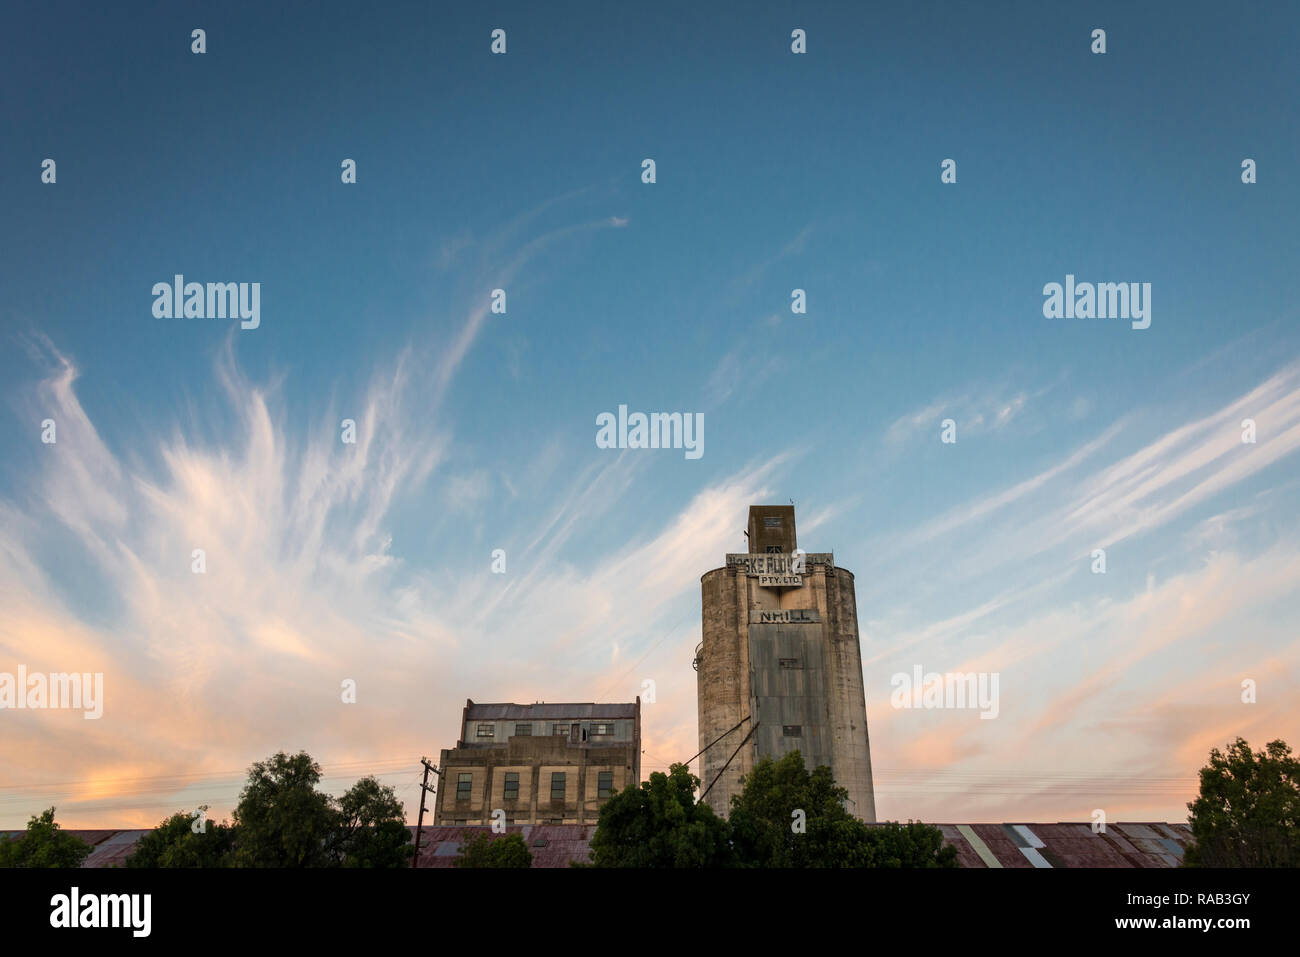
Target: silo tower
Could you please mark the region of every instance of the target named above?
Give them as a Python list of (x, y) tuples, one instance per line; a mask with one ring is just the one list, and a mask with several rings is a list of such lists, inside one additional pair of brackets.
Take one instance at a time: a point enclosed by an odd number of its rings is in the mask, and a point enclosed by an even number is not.
[(702, 575), (702, 640), (696, 652), (700, 749), (700, 775), (708, 804), (721, 815), (728, 814), (731, 796), (740, 792), (740, 780), (759, 758), (800, 750), (809, 769), (828, 764), (837, 783), (848, 790), (848, 810), (866, 822), (876, 821), (853, 573), (835, 566), (833, 553), (803, 553), (797, 546), (794, 506), (750, 506), (747, 553), (727, 554), (725, 564)]

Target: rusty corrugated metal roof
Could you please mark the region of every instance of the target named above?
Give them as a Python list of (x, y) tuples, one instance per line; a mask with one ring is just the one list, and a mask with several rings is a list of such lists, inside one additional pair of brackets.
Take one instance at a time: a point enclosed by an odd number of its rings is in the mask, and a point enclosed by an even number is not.
[(150, 832), (146, 829), (111, 832), (111, 836), (96, 844), (83, 866), (97, 868), (123, 866), (127, 857), (131, 854), (140, 838)]
[[(569, 867), (571, 861), (587, 862), (591, 838), (595, 831), (595, 825), (535, 825), (507, 826), (505, 834), (518, 833), (522, 835), (533, 857), (532, 868)], [(491, 826), (461, 826), (425, 827), (421, 833), (419, 867), (452, 867), (459, 854), (461, 846), (479, 834), (492, 833)], [(411, 827), (413, 841), (415, 828)]]
[(523, 705), (511, 703), (473, 703), (468, 706), (468, 720), (536, 720), (614, 718), (634, 718), (636, 714), (636, 703), (542, 703)]
[(937, 825), (944, 835), (945, 844), (957, 848), (959, 865), (963, 867), (1044, 868), (1158, 868), (1178, 866), (1187, 847), (1193, 842), (1188, 824), (1150, 823), (1109, 823), (1102, 832), (1094, 832), (1090, 824), (1065, 822), (1055, 824), (1009, 824)]

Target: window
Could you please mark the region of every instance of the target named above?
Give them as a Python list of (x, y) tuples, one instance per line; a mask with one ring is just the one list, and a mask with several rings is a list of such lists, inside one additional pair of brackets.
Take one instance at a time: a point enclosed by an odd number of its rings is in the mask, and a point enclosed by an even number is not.
[(504, 779), (504, 790), (503, 794), (504, 800), (511, 801), (518, 799), (519, 789), (519, 776), (518, 772), (506, 772)]
[(613, 734), (613, 725), (609, 723), (594, 723), (591, 727), (591, 733), (593, 736), (598, 735), (608, 735)]
[(600, 771), (598, 774), (598, 799), (604, 799), (612, 796), (613, 792), (613, 771)]
[(782, 516), (764, 516), (764, 527), (767, 529), (778, 529), (782, 528)]
[(532, 723), (526, 723), (524, 724), (514, 724), (514, 736), (532, 736)]
[(457, 780), (456, 801), (466, 801), (470, 799), (472, 782), (473, 777), (472, 772), (462, 772), (458, 774)]
[(552, 734), (557, 736), (562, 735), (567, 737), (570, 733), (570, 726), (567, 724), (552, 724)]
[(782, 547), (778, 545), (778, 546), (767, 545), (765, 551), (768, 554), (782, 554)]
[(494, 724), (488, 723), (481, 723), (477, 725), (476, 733), (476, 737), (480, 738), (489, 737), (494, 737)]
[(783, 736), (788, 737), (802, 737), (802, 727), (798, 725), (787, 725), (783, 727)]
[(565, 801), (566, 781), (566, 772), (552, 772), (551, 777), (551, 801)]
[(781, 658), (779, 661), (779, 666), (781, 670), (802, 670), (802, 661), (798, 658)]

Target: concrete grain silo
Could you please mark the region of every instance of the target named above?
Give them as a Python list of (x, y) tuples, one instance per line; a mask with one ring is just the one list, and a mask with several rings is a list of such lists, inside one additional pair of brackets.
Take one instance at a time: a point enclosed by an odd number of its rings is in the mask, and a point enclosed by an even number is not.
[(833, 554), (798, 552), (793, 506), (752, 506), (749, 511), (747, 553), (726, 555), (726, 564), (702, 575), (702, 641), (696, 652), (699, 739), (702, 791), (715, 781), (704, 800), (720, 815), (728, 813), (731, 796), (740, 792), (740, 780), (759, 758), (801, 750), (808, 769), (828, 764), (837, 783), (848, 790), (848, 810), (866, 822), (876, 821), (853, 574), (835, 566)]

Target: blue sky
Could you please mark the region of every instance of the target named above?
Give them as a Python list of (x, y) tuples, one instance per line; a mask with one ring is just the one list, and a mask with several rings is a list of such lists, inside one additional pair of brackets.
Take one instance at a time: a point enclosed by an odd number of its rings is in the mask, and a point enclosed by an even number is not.
[[(647, 769), (693, 754), (700, 575), (739, 549), (748, 504), (796, 501), (803, 544), (855, 571), (880, 815), (931, 820), (1082, 820), (1095, 807), (1178, 821), (1207, 750), (1236, 736), (1297, 739), (1297, 469), (1300, 357), (1293, 289), (1297, 257), (1296, 10), (1264, 5), (1236, 19), (1211, 5), (791, 4), (596, 7), (590, 4), (388, 5), (133, 4), (126, 10), (58, 3), (16, 10), (0, 43), (3, 104), (0, 413), (0, 666), (106, 672), (105, 718), (11, 712), (1, 751), (17, 789), (0, 795), (0, 825), (55, 801), (71, 823), (146, 823), (202, 799), (226, 809), (246, 765), (279, 748), (305, 747), (348, 783), (364, 770), (384, 770), (414, 811), (416, 757), (453, 744), (463, 700), (629, 700), (651, 678), (659, 690), (646, 718)], [(889, 676), (917, 665), (1002, 673), (1002, 719), (891, 710)], [(262, 325), (153, 317), (151, 287), (179, 272), (194, 281), (260, 281)], [(706, 454), (595, 448), (595, 417), (618, 408), (704, 413)], [(1152, 283), (1152, 324), (1043, 318), (1043, 285), (1081, 280)], [(339, 443), (340, 419), (361, 423), (357, 447)], [(337, 702), (341, 678), (358, 680), (357, 705)], [(494, 287), (508, 290), (507, 315), (485, 311)], [(1257, 676), (1260, 701), (1241, 705), (1238, 684)], [(1089, 573), (1092, 548), (1108, 548), (1108, 574)], [(38, 441), (46, 416), (60, 423), (55, 447)], [(209, 553), (203, 579), (188, 570), (194, 547)], [(507, 30), (507, 55), (489, 54), (493, 28)], [(807, 315), (790, 313), (791, 289), (807, 290)], [(1257, 419), (1258, 443), (1240, 443), (1242, 418)], [(793, 28), (807, 30), (808, 54), (789, 52)], [(1107, 30), (1107, 54), (1089, 52), (1092, 28)], [(492, 549), (506, 549), (508, 574), (490, 573)], [(957, 421), (957, 444), (938, 441), (943, 418)], [(207, 53), (190, 53), (192, 28), (207, 30)], [(340, 183), (342, 159), (357, 160), (357, 184)], [(1244, 157), (1258, 162), (1258, 183), (1240, 182)], [(940, 161), (952, 157), (958, 182), (940, 184)], [(43, 158), (57, 160), (57, 183), (40, 182)], [(657, 183), (640, 182), (645, 157), (656, 159)]]

